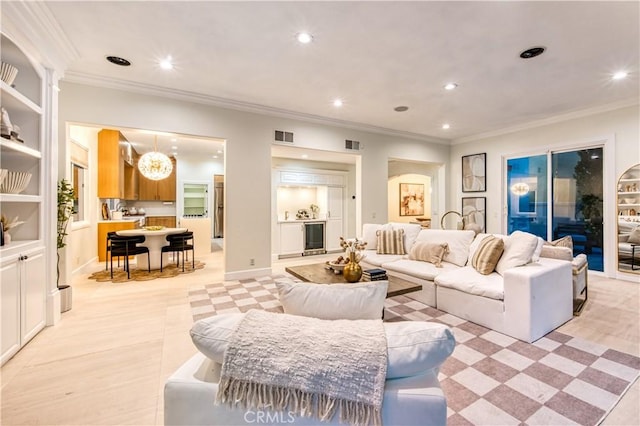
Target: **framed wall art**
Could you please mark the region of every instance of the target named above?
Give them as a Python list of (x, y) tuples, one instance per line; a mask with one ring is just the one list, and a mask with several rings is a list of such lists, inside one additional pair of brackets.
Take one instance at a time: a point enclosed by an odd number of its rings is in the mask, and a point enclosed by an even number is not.
[(400, 212), (400, 216), (422, 216), (424, 213), (424, 184), (400, 183), (399, 202)]
[(480, 153), (482, 154), (477, 154), (462, 156), (462, 192), (482, 192), (486, 191), (486, 153)]
[(486, 232), (486, 197), (467, 197), (462, 199), (462, 214), (465, 224), (470, 224), (475, 223), (481, 226), (481, 232)]

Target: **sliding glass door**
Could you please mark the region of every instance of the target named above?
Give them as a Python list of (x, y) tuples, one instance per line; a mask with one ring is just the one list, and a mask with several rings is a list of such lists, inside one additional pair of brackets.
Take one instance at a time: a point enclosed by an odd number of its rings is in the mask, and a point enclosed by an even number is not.
[(588, 256), (589, 269), (603, 271), (603, 147), (589, 149), (555, 152), (539, 155), (508, 159), (506, 164), (507, 200), (507, 230), (509, 234), (516, 230), (528, 232), (539, 236), (547, 240), (553, 240), (571, 235), (574, 246), (574, 256), (583, 252)]

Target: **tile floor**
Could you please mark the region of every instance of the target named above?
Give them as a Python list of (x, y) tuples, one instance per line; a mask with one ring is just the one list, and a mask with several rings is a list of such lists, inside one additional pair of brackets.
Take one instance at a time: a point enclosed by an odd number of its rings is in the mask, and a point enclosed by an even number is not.
[[(113, 284), (86, 280), (88, 274), (77, 277), (73, 283), (74, 298), (72, 310), (64, 314), (60, 323), (43, 331), (1, 369), (1, 404), (0, 423), (6, 425), (44, 424), (49, 425), (93, 424), (98, 425), (146, 425), (163, 424), (163, 384), (167, 377), (196, 351), (191, 342), (188, 332), (192, 324), (191, 308), (188, 301), (188, 291), (205, 283), (221, 282), (223, 275), (223, 252), (216, 252), (198, 259), (207, 263), (203, 270), (169, 279)], [(582, 314), (558, 330), (582, 338), (625, 352), (640, 356), (640, 285), (597, 277), (590, 277), (589, 301)], [(640, 423), (640, 389), (637, 381), (603, 423), (610, 425), (636, 425)], [(313, 257), (274, 262), (273, 273), (284, 273), (285, 266), (326, 260), (330, 257)], [(93, 272), (102, 266), (96, 263)]]

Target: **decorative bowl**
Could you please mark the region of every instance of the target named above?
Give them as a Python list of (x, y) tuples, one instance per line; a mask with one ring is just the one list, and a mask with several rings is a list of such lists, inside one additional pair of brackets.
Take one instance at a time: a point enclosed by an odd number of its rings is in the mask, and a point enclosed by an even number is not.
[(0, 187), (0, 192), (5, 193), (14, 194), (18, 194), (25, 190), (29, 183), (32, 176), (32, 174), (27, 172), (13, 172), (9, 171), (3, 181)]
[(14, 66), (8, 63), (2, 62), (0, 69), (0, 79), (9, 85), (12, 85), (18, 73), (18, 69)]
[(335, 271), (340, 271), (341, 273), (346, 265), (346, 263), (339, 263), (339, 264), (332, 261), (328, 262), (329, 266)]
[(157, 231), (162, 230), (166, 227), (160, 225), (157, 225), (153, 226), (144, 226), (144, 229), (150, 231)]
[(637, 203), (636, 198), (623, 198), (622, 200), (624, 204), (635, 204)]

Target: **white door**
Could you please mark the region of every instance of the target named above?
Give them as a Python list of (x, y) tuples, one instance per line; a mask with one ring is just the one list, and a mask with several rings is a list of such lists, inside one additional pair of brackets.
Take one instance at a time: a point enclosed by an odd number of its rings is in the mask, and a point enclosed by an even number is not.
[(343, 221), (344, 213), (344, 189), (341, 187), (329, 187), (327, 195), (328, 199), (327, 206), (326, 244), (326, 251), (339, 251), (343, 249), (340, 246), (339, 239), (344, 233)]
[(1, 304), (2, 313), (0, 342), (1, 356), (1, 363), (5, 362), (20, 349), (20, 287), (19, 266), (21, 262), (17, 260), (6, 264), (0, 268)]
[(294, 222), (290, 223), (280, 223), (280, 248), (279, 255), (302, 255), (304, 251), (304, 224), (300, 222)]
[(25, 254), (25, 259), (21, 261), (22, 305), (22, 344), (24, 345), (40, 331), (45, 326), (46, 304), (46, 288), (45, 265), (44, 250), (40, 249)]

